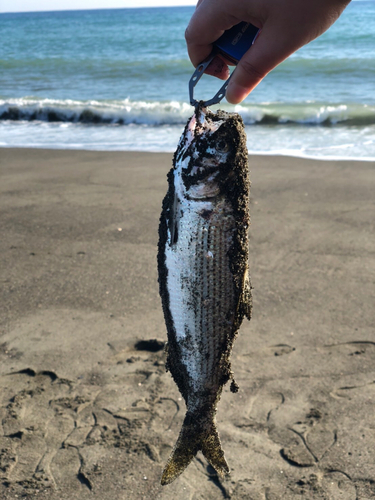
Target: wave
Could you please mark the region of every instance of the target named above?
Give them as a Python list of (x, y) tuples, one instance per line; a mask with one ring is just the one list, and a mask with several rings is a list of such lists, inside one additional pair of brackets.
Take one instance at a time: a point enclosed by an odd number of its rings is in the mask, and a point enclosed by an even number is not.
[[(24, 121), (61, 122), (81, 123), (86, 124), (142, 125), (155, 126), (184, 124), (192, 113), (192, 108), (188, 103), (175, 101), (163, 102), (132, 101), (128, 99), (117, 101), (88, 101), (41, 99), (29, 97), (16, 99), (0, 100), (0, 120)], [(233, 105), (221, 104), (219, 108), (240, 113), (246, 125), (309, 125), (332, 126), (338, 125), (355, 126), (375, 125), (375, 105), (371, 105), (356, 103), (323, 103), (315, 102), (293, 103), (271, 103)]]

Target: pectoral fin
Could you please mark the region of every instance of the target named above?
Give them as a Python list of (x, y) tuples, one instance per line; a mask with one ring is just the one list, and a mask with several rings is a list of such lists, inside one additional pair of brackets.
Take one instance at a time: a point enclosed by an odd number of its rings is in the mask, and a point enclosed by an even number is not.
[(249, 277), (247, 270), (244, 276), (242, 290), (238, 304), (237, 313), (237, 329), (241, 325), (244, 315), (249, 320), (251, 319), (252, 311), (252, 297), (251, 288), (252, 290)]
[(170, 246), (171, 246), (177, 243), (178, 235), (178, 224), (179, 220), (178, 217), (179, 203), (177, 195), (175, 193), (171, 212), (170, 223)]

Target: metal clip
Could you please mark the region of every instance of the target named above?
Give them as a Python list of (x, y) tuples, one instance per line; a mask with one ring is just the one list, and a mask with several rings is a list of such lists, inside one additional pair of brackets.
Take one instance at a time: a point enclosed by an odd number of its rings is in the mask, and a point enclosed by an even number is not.
[(224, 98), (228, 85), (233, 73), (229, 77), (218, 91), (213, 98), (205, 101), (197, 101), (194, 97), (194, 89), (197, 84), (208, 66), (212, 61), (216, 55), (216, 52), (213, 52), (207, 60), (198, 65), (189, 82), (189, 87), (190, 105), (197, 107), (200, 103), (204, 107), (210, 106), (218, 103)]
[(189, 93), (191, 105), (196, 107), (201, 104), (204, 107), (219, 103), (224, 97), (230, 80), (233, 75), (234, 71), (232, 73), (212, 99), (204, 101), (197, 101), (194, 97), (194, 89), (206, 69), (217, 54), (221, 54), (228, 60), (236, 65), (242, 57), (254, 42), (258, 35), (260, 30), (256, 27), (249, 23), (241, 22), (230, 29), (224, 32), (222, 36), (214, 43), (214, 49), (208, 59), (198, 65), (189, 82)]

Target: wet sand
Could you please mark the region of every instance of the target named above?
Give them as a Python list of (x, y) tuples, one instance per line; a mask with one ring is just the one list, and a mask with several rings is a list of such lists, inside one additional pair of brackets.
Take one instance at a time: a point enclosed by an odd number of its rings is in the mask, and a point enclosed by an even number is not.
[(184, 403), (164, 364), (163, 342), (167, 339), (157, 285), (156, 259), (158, 222), (171, 154), (0, 149), (1, 302), (0, 339), (0, 498), (35, 498), (43, 500), (202, 499), (308, 499), (359, 500), (375, 498), (375, 444), (374, 220), (375, 164), (369, 162), (319, 161), (282, 157), (250, 157), (251, 195), (250, 264), (254, 294), (253, 320), (243, 324), (233, 352), (232, 367), (241, 391), (233, 395), (226, 386), (218, 411), (218, 427), (232, 475), (224, 480), (218, 478), (201, 453), (173, 485), (160, 487), (161, 470), (175, 442), (184, 414)]

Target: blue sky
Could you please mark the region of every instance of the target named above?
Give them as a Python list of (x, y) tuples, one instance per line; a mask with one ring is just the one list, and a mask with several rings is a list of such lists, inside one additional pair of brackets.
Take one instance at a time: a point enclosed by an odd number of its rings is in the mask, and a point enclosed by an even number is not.
[(196, 5), (196, 0), (53, 0), (51, 3), (51, 0), (0, 0), (0, 13), (9, 12), (23, 12), (61, 10), (91, 9), (104, 8), (119, 8), (138, 7), (155, 6), (192, 5)]

